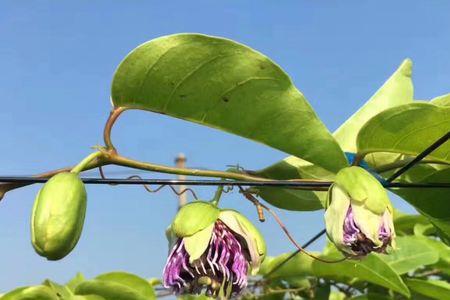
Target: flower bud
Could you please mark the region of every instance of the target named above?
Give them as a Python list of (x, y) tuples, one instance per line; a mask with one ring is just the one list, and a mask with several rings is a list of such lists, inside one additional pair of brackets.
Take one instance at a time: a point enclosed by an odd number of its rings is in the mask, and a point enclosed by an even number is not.
[(351, 256), (364, 256), (373, 251), (381, 253), (385, 253), (388, 245), (394, 246), (395, 233), (392, 219), (393, 215), (393, 209), (385, 189), (371, 174), (362, 168), (353, 166), (341, 170), (336, 176), (335, 181), (328, 191), (327, 205), (325, 215), (325, 219), (327, 234), (329, 238), (336, 246), (341, 251)]
[(258, 270), (265, 256), (266, 250), (265, 241), (259, 232), (249, 220), (235, 210), (220, 210), (212, 204), (207, 202), (193, 202), (181, 208), (167, 233), (171, 250), (163, 273), (164, 286), (171, 289), (178, 294), (188, 293), (199, 294), (204, 291), (208, 296), (215, 296), (228, 297), (239, 294), (247, 285), (247, 276), (251, 271), (254, 275)]
[(78, 241), (82, 231), (86, 209), (87, 201), (86, 191), (83, 183), (80, 179), (77, 174), (66, 172), (53, 176), (42, 188), (38, 193), (34, 205), (32, 214), (31, 227), (32, 243), (34, 248), (38, 254), (45, 257), (50, 260), (58, 260), (64, 257), (74, 248)]

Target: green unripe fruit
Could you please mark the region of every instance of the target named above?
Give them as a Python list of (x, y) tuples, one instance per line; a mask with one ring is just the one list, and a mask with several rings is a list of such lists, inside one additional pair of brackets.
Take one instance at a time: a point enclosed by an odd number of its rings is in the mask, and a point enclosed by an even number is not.
[(34, 248), (38, 254), (50, 260), (58, 260), (68, 255), (78, 242), (83, 228), (87, 202), (87, 197), (84, 185), (76, 173), (64, 172), (54, 176), (42, 187), (37, 196), (33, 208), (31, 224), (32, 243)]

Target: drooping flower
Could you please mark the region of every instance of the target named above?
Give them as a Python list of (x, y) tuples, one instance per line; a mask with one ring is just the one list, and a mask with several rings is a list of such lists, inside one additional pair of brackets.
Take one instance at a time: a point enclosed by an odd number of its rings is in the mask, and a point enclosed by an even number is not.
[(328, 192), (327, 206), (325, 216), (326, 228), (328, 237), (336, 246), (340, 250), (350, 256), (364, 256), (371, 252), (385, 253), (388, 246), (395, 246), (395, 232), (392, 219), (393, 213), (393, 209), (386, 192), (381, 183), (368, 172), (362, 168), (356, 166), (343, 169), (336, 175), (335, 181)]
[(164, 287), (172, 289), (176, 294), (199, 294), (203, 292), (209, 296), (229, 297), (233, 295), (238, 295), (247, 285), (247, 277), (249, 273), (256, 274), (265, 255), (265, 243), (260, 233), (249, 220), (236, 211), (232, 210), (220, 210), (209, 202), (194, 202), (184, 206), (178, 213), (168, 230), (168, 235), (170, 251), (163, 274)]

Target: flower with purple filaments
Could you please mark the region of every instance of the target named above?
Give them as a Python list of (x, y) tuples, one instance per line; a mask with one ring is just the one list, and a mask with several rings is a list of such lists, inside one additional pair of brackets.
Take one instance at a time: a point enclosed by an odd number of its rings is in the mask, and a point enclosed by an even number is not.
[(351, 204), (348, 208), (344, 222), (344, 226), (343, 241), (347, 246), (351, 247), (352, 251), (357, 255), (363, 256), (368, 254), (373, 251), (380, 253), (385, 253), (387, 247), (390, 243), (391, 239), (391, 233), (389, 227), (385, 218), (382, 218), (378, 233), (379, 240), (381, 240), (383, 244), (379, 247), (376, 247), (373, 241), (366, 237), (366, 236), (360, 229), (356, 223), (354, 217), (354, 216)]
[(366, 170), (356, 166), (341, 169), (336, 175), (335, 180), (328, 192), (327, 196), (325, 216), (325, 222), (327, 235), (337, 248), (347, 256), (356, 258), (367, 255), (371, 252), (386, 253), (387, 247), (390, 246), (395, 249), (395, 232), (393, 222), (393, 208), (386, 191), (382, 184), (371, 174)]
[(169, 255), (163, 274), (164, 286), (173, 290), (177, 294), (190, 293), (199, 294), (205, 288), (207, 296), (216, 296), (219, 288), (224, 284), (224, 290), (231, 288), (231, 294), (239, 294), (241, 290), (245, 288), (247, 284), (247, 276), (249, 265), (249, 254), (245, 244), (222, 222), (216, 221), (208, 247), (204, 254), (192, 264), (189, 263), (189, 255), (185, 249), (183, 239), (178, 239)]

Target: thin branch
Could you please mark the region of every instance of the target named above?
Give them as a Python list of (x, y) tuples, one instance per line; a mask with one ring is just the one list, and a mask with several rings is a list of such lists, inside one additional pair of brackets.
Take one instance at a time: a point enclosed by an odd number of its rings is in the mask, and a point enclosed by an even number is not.
[[(223, 178), (227, 179), (248, 181), (255, 182), (269, 182), (274, 180), (261, 177), (247, 175), (247, 174), (223, 171), (198, 169), (182, 168), (172, 167), (145, 162), (138, 161), (124, 157), (120, 155), (111, 155), (106, 159), (111, 164), (150, 171), (154, 172), (171, 174), (206, 177)], [(314, 183), (329, 183), (329, 181), (325, 181), (314, 179), (293, 179), (286, 182), (298, 182), (311, 183), (311, 187), (314, 187)]]

